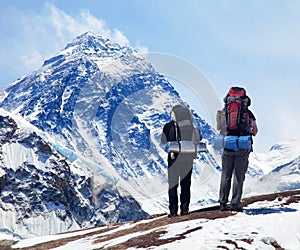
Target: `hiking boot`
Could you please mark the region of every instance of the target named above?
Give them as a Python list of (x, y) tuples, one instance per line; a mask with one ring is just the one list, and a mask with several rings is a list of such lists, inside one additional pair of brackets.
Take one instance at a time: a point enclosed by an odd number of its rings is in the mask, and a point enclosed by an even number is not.
[(233, 204), (231, 206), (231, 210), (234, 211), (239, 212), (243, 212), (243, 208), (239, 205)]
[(221, 203), (220, 206), (220, 211), (227, 211), (228, 209), (227, 208), (227, 204), (225, 203)]
[(174, 218), (178, 216), (177, 214), (168, 214), (168, 218)]
[(185, 210), (181, 211), (181, 216), (187, 215), (189, 212), (189, 210)]

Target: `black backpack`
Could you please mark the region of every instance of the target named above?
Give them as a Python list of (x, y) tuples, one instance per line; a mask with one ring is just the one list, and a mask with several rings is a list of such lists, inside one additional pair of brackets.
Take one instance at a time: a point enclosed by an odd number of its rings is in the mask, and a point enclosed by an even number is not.
[[(192, 153), (197, 154), (197, 147), (199, 143), (202, 138), (200, 131), (198, 128), (194, 127), (193, 122), (193, 118), (192, 114), (190, 110), (180, 105), (177, 105), (172, 108), (171, 116), (174, 122), (175, 133), (176, 141), (178, 142), (179, 148), (178, 148), (181, 153)], [(194, 146), (194, 150), (193, 152), (193, 148)]]

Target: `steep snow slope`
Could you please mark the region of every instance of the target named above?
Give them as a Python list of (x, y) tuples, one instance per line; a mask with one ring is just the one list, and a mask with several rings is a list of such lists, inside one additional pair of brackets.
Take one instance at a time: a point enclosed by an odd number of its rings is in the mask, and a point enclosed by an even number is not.
[[(147, 213), (156, 213), (166, 210), (166, 192), (167, 188), (166, 173), (166, 154), (163, 147), (160, 143), (160, 138), (163, 125), (169, 120), (169, 113), (173, 105), (180, 103), (185, 104), (173, 88), (144, 58), (137, 54), (129, 47), (124, 47), (89, 32), (78, 37), (56, 56), (46, 61), (42, 68), (28, 76), (21, 78), (1, 92), (2, 99), (1, 106), (7, 110), (22, 116), (54, 139), (52, 143), (53, 147), (79, 168), (87, 168), (93, 172), (93, 180), (96, 188), (95, 192), (99, 192), (106, 186), (117, 188), (122, 195), (133, 196)], [(195, 165), (195, 176), (194, 183), (199, 191), (193, 202), (209, 202), (216, 199), (216, 185), (218, 177), (214, 159), (209, 151), (199, 157)], [(195, 124), (200, 127), (206, 141), (210, 140), (214, 132), (208, 124), (195, 114)]]
[[(80, 171), (52, 147), (50, 143), (41, 138), (45, 134), (19, 116), (14, 116), (3, 110), (0, 110), (0, 189), (0, 227), (2, 232), (21, 237), (31, 237), (39, 235), (45, 235), (77, 229), (84, 227), (111, 222), (112, 219), (122, 221), (145, 217), (146, 215), (131, 197), (123, 197), (116, 191), (103, 189), (95, 198), (93, 192), (93, 183), (88, 170)], [(116, 211), (111, 211), (107, 208), (114, 206)]]

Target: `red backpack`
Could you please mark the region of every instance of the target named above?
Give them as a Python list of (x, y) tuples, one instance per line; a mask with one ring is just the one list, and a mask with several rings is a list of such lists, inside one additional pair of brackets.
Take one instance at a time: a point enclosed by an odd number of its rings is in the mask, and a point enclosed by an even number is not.
[(251, 100), (246, 94), (246, 90), (242, 88), (238, 87), (232, 87), (224, 99), (225, 107), (224, 106), (226, 121), (226, 135), (234, 135), (238, 136), (243, 135), (249, 135), (250, 127), (251, 127), (249, 114), (248, 111), (248, 106), (250, 106)]

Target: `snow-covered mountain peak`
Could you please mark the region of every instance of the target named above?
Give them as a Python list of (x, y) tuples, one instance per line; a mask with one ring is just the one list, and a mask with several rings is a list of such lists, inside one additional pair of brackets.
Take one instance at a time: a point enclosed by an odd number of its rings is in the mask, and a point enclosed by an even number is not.
[[(22, 78), (0, 91), (1, 100), (0, 107), (24, 118), (38, 129), (48, 141), (54, 150), (72, 164), (69, 191), (78, 194), (78, 204), (84, 201), (84, 206), (78, 206), (79, 212), (71, 211), (71, 215), (76, 217), (76, 225), (80, 226), (128, 220), (167, 210), (167, 176), (166, 153), (160, 139), (163, 125), (170, 120), (169, 113), (172, 107), (179, 103), (187, 105), (163, 76), (154, 70), (150, 63), (142, 57), (135, 54), (133, 49), (113, 43), (97, 35), (87, 33), (78, 37), (60, 53), (46, 61), (43, 67), (29, 75)], [(195, 182), (203, 183), (210, 174), (210, 181), (217, 182), (217, 171), (213, 165), (213, 156), (208, 153), (197, 160)], [(206, 195), (217, 196), (213, 185), (201, 188), (202, 195), (194, 198), (193, 203), (208, 203), (214, 199)], [(44, 175), (47, 170), (33, 150), (25, 151), (24, 156), (29, 155), (28, 161)], [(213, 132), (210, 126), (195, 114), (195, 125), (201, 128), (205, 139), (209, 140)], [(16, 144), (7, 144), (4, 148), (5, 154), (4, 158), (7, 166), (13, 161), (14, 149), (20, 150), (22, 145)], [(17, 171), (25, 160), (23, 157), (13, 169)], [(204, 168), (207, 175), (202, 177), (197, 176)], [(85, 222), (82, 214), (87, 214)], [(73, 212), (81, 214), (75, 216)], [(36, 234), (42, 234), (37, 230)]]
[[(67, 218), (75, 223), (76, 227), (82, 227), (104, 223), (131, 220), (151, 214), (168, 211), (167, 196), (167, 156), (164, 145), (159, 142), (164, 124), (170, 120), (169, 114), (174, 104), (188, 105), (164, 77), (158, 72), (142, 57), (137, 55), (132, 48), (114, 43), (105, 38), (89, 32), (78, 37), (55, 56), (45, 61), (43, 67), (29, 75), (21, 78), (4, 89), (0, 91), (0, 107), (13, 114), (13, 120), (21, 116), (33, 127), (26, 125), (30, 134), (34, 131), (39, 131), (25, 143), (30, 145), (28, 150), (22, 143), (8, 142), (2, 147), (4, 163), (1, 167), (6, 173), (0, 172), (1, 179), (4, 175), (12, 177), (20, 172), (31, 173), (26, 167), (33, 167), (35, 171), (40, 173), (39, 180), (48, 179), (49, 172), (46, 163), (56, 169), (59, 176), (61, 170), (56, 168), (62, 163), (56, 163), (39, 152), (43, 148), (36, 148), (33, 142), (43, 145), (45, 140), (57, 157), (57, 162), (63, 155), (65, 171), (69, 178), (67, 184), (55, 175), (51, 183), (56, 187), (56, 180), (60, 183), (59, 188), (54, 188), (46, 195), (47, 199), (52, 192), (62, 200), (61, 206), (69, 213), (69, 217), (58, 217), (59, 221)], [(207, 144), (207, 152), (199, 154), (194, 164), (191, 209), (205, 204), (217, 202), (220, 168), (220, 152), (213, 149), (211, 139), (216, 132), (198, 114), (194, 113), (194, 126), (199, 127)], [(248, 179), (254, 179), (263, 175), (259, 160), (253, 165)], [(11, 168), (14, 156), (21, 150), (23, 158)], [(43, 211), (56, 212), (47, 202)], [(23, 210), (16, 210), (15, 214), (23, 221)], [(26, 200), (28, 207), (32, 205), (31, 200)], [(41, 186), (36, 180), (36, 188)], [(41, 234), (38, 228), (34, 233)], [(28, 178), (37, 178), (28, 174)], [(4, 186), (8, 190), (13, 186)], [(39, 194), (40, 190), (32, 189)], [(12, 201), (6, 198), (3, 202)], [(19, 128), (26, 123), (21, 122)], [(60, 191), (64, 194), (55, 194)]]
[(133, 53), (135, 53), (134, 49), (128, 46), (122, 46), (117, 43), (113, 42), (107, 38), (101, 36), (91, 32), (87, 32), (77, 37), (70, 43), (60, 52), (55, 56), (49, 59), (44, 62), (43, 66), (52, 65), (58, 65), (60, 66), (67, 61), (73, 60), (74, 61), (79, 60), (92, 61), (97, 63), (100, 68), (113, 62), (114, 60), (126, 57), (131, 57)]
[(76, 37), (72, 42), (67, 45), (66, 44), (65, 50), (67, 50), (72, 47), (76, 47), (81, 49), (82, 50), (86, 50), (86, 49), (90, 50), (99, 51), (106, 51), (109, 53), (111, 53), (116, 50), (121, 50), (126, 49), (130, 51), (134, 50), (130, 47), (125, 45), (121, 45), (112, 41), (109, 39), (100, 35), (96, 34), (92, 32), (87, 32), (83, 34)]

